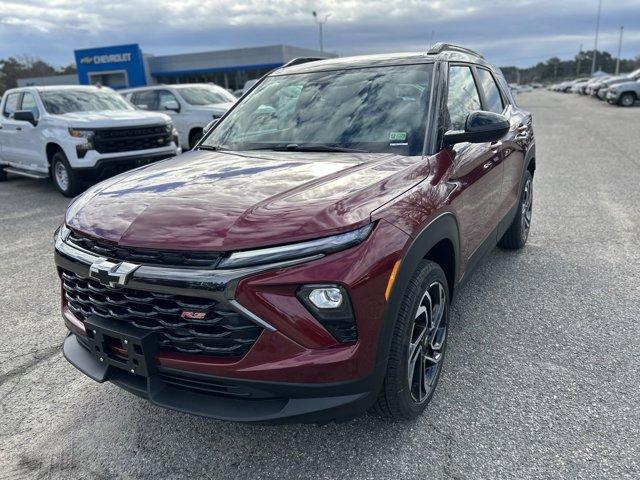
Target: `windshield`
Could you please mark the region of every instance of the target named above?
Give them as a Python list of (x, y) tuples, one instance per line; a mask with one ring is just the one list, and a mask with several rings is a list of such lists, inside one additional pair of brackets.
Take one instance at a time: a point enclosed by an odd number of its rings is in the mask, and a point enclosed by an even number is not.
[(108, 90), (81, 90), (65, 89), (63, 90), (40, 90), (39, 93), (45, 108), (48, 113), (53, 114), (62, 114), (76, 112), (98, 111), (111, 110), (134, 110), (134, 108), (115, 92)]
[(179, 93), (186, 102), (191, 105), (198, 106), (214, 104), (235, 102), (237, 99), (232, 94), (221, 88), (210, 86), (210, 87), (203, 86), (199, 87), (183, 87), (178, 89)]
[(368, 152), (391, 152), (406, 155), (421, 155), (424, 140), (426, 115), (431, 87), (432, 64), (420, 64), (274, 76), (268, 77), (225, 118), (201, 144), (202, 148), (211, 148), (235, 150), (277, 149), (355, 149)]

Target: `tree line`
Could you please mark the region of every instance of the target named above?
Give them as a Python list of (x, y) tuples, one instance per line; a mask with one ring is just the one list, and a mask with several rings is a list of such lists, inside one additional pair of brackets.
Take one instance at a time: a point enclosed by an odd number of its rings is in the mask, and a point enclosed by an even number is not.
[[(553, 83), (579, 77), (590, 77), (594, 50), (579, 52), (572, 60), (562, 60), (557, 57), (553, 57), (546, 61), (527, 68), (520, 68), (513, 66), (500, 67), (509, 83), (517, 83), (524, 84), (537, 82), (542, 83)], [(616, 58), (606, 51), (597, 51), (596, 62), (596, 69), (611, 74), (615, 73), (616, 65)], [(621, 59), (619, 69), (621, 74), (640, 68), (640, 54), (633, 59)]]
[[(589, 76), (591, 72), (592, 59), (593, 51), (581, 51), (573, 59), (565, 60), (554, 57), (530, 67), (522, 68), (511, 66), (500, 67), (509, 83), (519, 83), (523, 84), (536, 82), (543, 83), (550, 83), (583, 76)], [(17, 79), (24, 78), (77, 73), (75, 65), (57, 68), (38, 58), (27, 56), (19, 56), (0, 60), (0, 95), (7, 89), (17, 87)], [(616, 58), (606, 51), (598, 51), (596, 59), (596, 69), (609, 73), (614, 73), (616, 66)], [(640, 68), (640, 54), (633, 59), (621, 59), (619, 70), (621, 74)]]
[(57, 68), (38, 58), (27, 56), (21, 56), (17, 57), (9, 57), (8, 59), (0, 60), (0, 95), (7, 89), (17, 87), (17, 79), (43, 76), (47, 76), (76, 73), (76, 69), (75, 65), (71, 65), (61, 68)]

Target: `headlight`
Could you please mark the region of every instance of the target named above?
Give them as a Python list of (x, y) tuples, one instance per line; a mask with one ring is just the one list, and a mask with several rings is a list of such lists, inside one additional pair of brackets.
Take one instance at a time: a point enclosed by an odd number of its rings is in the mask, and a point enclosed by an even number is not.
[(54, 234), (54, 241), (58, 238), (59, 238), (63, 241), (67, 241), (66, 240), (69, 236), (71, 231), (70, 230), (64, 222), (56, 231)]
[(90, 129), (83, 129), (69, 128), (68, 130), (70, 135), (75, 138), (82, 138), (90, 140), (92, 139), (94, 135), (94, 131)]
[(229, 257), (223, 259), (219, 265), (222, 268), (234, 268), (278, 262), (320, 254), (324, 254), (341, 250), (358, 244), (365, 240), (373, 228), (373, 224), (369, 224), (358, 229), (345, 233), (304, 242), (293, 244), (232, 253)]
[(169, 122), (165, 124), (165, 130), (168, 132), (172, 132), (174, 130), (174, 126), (172, 122)]

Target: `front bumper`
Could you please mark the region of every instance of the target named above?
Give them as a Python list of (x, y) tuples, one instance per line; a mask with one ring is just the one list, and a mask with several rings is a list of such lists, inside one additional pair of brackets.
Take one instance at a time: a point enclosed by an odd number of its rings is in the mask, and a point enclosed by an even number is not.
[[(85, 325), (78, 321), (63, 302), (63, 316), (71, 334), (65, 342), (64, 356), (80, 370), (98, 382), (110, 381), (161, 406), (219, 419), (252, 422), (294, 422), (339, 420), (355, 416), (364, 411), (374, 400), (384, 374), (386, 359), (378, 355), (379, 335), (386, 303), (384, 292), (391, 268), (406, 240), (406, 233), (382, 221), (368, 239), (358, 246), (325, 256), (306, 258), (280, 264), (231, 270), (196, 270), (143, 265), (136, 269), (128, 280), (125, 288), (214, 299), (237, 310), (264, 328), (256, 342), (242, 358), (232, 359), (159, 351), (153, 346), (143, 349), (144, 357), (137, 360), (144, 368), (122, 363), (122, 359), (101, 362)], [(314, 319), (290, 292), (295, 291), (295, 285), (338, 281), (349, 290), (357, 322), (359, 335), (357, 343), (340, 344)], [(58, 269), (86, 277), (97, 256), (67, 244), (57, 235), (55, 258)], [(258, 392), (247, 396), (235, 397), (215, 391), (209, 385), (222, 383), (235, 390)], [(123, 331), (116, 323), (104, 327), (114, 331), (112, 337), (133, 341), (143, 333)], [(166, 380), (167, 375), (180, 378), (181, 385)]]
[(609, 90), (606, 94), (606, 100), (610, 103), (617, 103), (619, 99), (620, 95), (618, 92), (616, 92)]
[(133, 373), (103, 356), (102, 362), (78, 341), (78, 337), (71, 332), (64, 341), (63, 352), (66, 359), (79, 370), (97, 382), (109, 381), (136, 395), (147, 399), (158, 406), (188, 413), (227, 421), (261, 423), (293, 423), (338, 421), (352, 418), (364, 412), (375, 399), (377, 385), (372, 379), (321, 385), (278, 382), (262, 382), (199, 374), (157, 366), (146, 375)]

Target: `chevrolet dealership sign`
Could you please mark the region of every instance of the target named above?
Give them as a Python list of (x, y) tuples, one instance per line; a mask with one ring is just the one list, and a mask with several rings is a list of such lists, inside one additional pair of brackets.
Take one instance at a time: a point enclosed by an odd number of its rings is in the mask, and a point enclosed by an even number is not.
[(128, 52), (122, 53), (103, 55), (85, 56), (81, 58), (80, 63), (85, 65), (96, 64), (104, 64), (115, 63), (130, 62), (132, 58), (132, 54)]
[(74, 50), (79, 83), (87, 85), (96, 83), (117, 88), (128, 87), (137, 87), (147, 85), (147, 79), (144, 58), (139, 46), (134, 44)]

